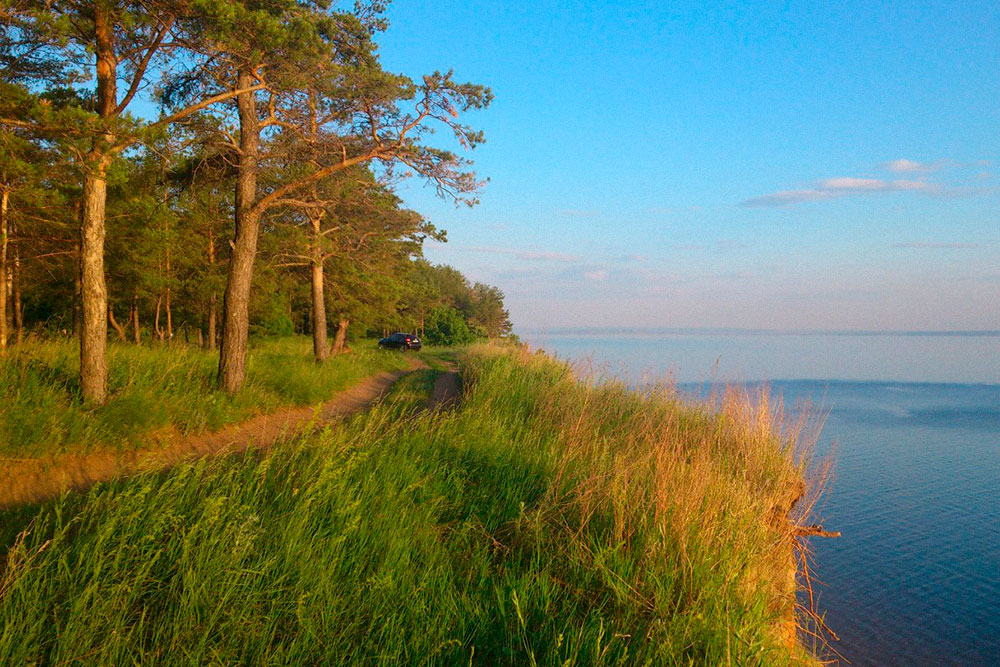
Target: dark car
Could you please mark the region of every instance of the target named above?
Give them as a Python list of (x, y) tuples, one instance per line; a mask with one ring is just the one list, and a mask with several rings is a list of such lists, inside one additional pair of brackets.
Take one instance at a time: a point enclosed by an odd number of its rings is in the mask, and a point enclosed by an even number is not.
[(414, 334), (398, 332), (392, 334), (388, 337), (379, 340), (378, 345), (378, 349), (398, 349), (402, 351), (410, 350), (420, 350), (422, 346), (420, 339)]

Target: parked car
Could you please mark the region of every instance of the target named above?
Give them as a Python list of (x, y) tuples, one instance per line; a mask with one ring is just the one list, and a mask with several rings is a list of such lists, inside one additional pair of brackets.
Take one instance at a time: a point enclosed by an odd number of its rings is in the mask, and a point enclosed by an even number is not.
[(422, 346), (422, 342), (416, 335), (408, 333), (398, 332), (392, 334), (388, 337), (379, 340), (378, 345), (378, 349), (397, 349), (401, 351), (412, 350), (420, 350)]

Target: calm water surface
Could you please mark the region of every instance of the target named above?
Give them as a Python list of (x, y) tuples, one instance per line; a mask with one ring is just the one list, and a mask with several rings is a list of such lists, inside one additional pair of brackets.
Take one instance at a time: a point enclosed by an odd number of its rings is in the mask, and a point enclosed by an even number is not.
[(1000, 665), (1000, 336), (895, 336), (658, 333), (619, 334), (529, 333), (525, 339), (564, 358), (588, 359), (596, 368), (640, 383), (668, 372), (680, 383), (763, 380), (791, 406), (809, 402), (827, 415), (818, 454), (833, 453), (835, 475), (819, 514), (826, 528), (843, 532), (841, 539), (813, 540), (816, 576), (826, 584), (819, 588), (819, 603), (828, 623), (842, 638), (834, 647), (854, 665)]

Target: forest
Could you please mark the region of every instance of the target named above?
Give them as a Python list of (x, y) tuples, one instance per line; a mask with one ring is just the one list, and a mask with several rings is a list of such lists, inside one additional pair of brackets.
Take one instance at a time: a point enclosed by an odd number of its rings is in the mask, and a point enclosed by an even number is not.
[(457, 205), (474, 205), (483, 183), (465, 154), (485, 139), (465, 118), (489, 106), (493, 96), (486, 86), (458, 81), (450, 69), (412, 78), (382, 68), (376, 40), (387, 26), (384, 3), (331, 4), (326, 2), (210, 0), (82, 1), (2, 0), (0, 14), (0, 351), (34, 336), (79, 338), (81, 395), (87, 404), (100, 405), (108, 399), (108, 341), (199, 345), (219, 352), (217, 385), (232, 395), (245, 383), (248, 340), (255, 335), (309, 334), (317, 363), (345, 351), (351, 338), (409, 329), (443, 344), (510, 335), (511, 325), (499, 288), (469, 281), (453, 267), (432, 264), (421, 256), (424, 241), (446, 241), (445, 231), (404, 205), (397, 191), (414, 178)]

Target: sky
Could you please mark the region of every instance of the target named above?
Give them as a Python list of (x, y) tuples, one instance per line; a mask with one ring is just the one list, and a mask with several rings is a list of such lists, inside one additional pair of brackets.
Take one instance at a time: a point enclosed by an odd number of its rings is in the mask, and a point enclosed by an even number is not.
[(1000, 6), (993, 2), (770, 2), (748, 3), (620, 2), (509, 2), (397, 0), (389, 7), (390, 28), (378, 38), (384, 67), (412, 76), (454, 68), (457, 79), (490, 85), (496, 97), (490, 108), (463, 119), (486, 132), (487, 142), (469, 154), (478, 175), (489, 179), (473, 209), (437, 198), (433, 189), (411, 180), (401, 191), (405, 203), (448, 231), (448, 243), (428, 243), (425, 255), (503, 290), (516, 331), (564, 327), (714, 327), (768, 329), (1000, 330)]

